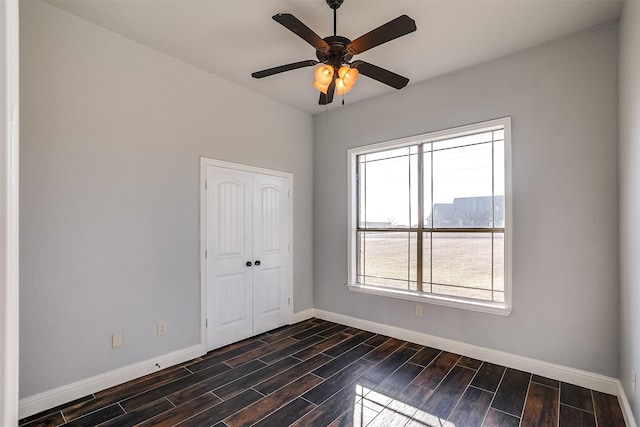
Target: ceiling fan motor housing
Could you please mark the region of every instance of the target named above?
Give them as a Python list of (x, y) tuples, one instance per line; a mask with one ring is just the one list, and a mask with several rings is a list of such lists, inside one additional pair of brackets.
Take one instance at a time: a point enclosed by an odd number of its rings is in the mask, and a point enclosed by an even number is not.
[(328, 52), (324, 50), (316, 49), (316, 56), (320, 62), (338, 68), (343, 64), (349, 61), (353, 56), (350, 52), (349, 54), (347, 47), (351, 41), (348, 38), (340, 36), (330, 36), (323, 39), (329, 46)]

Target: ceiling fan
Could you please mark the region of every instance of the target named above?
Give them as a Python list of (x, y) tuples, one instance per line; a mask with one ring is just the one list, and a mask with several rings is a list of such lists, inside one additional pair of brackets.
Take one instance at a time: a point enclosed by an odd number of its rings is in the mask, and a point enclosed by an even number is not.
[(307, 60), (279, 66), (252, 73), (252, 77), (261, 78), (301, 68), (322, 64), (317, 67), (314, 73), (316, 80), (313, 84), (320, 92), (319, 104), (324, 105), (332, 103), (336, 89), (340, 96), (352, 89), (360, 73), (397, 89), (404, 88), (408, 84), (409, 79), (385, 69), (361, 60), (350, 62), (354, 55), (362, 53), (372, 48), (417, 30), (415, 21), (406, 15), (400, 16), (367, 33), (352, 41), (345, 37), (336, 35), (336, 20), (337, 10), (342, 4), (344, 0), (325, 0), (334, 13), (334, 34), (323, 39), (294, 16), (288, 13), (274, 14), (273, 19), (296, 34), (315, 48), (317, 60)]

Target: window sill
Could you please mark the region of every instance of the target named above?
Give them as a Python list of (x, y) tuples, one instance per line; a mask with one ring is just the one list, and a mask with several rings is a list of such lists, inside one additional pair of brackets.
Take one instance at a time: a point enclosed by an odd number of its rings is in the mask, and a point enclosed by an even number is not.
[(347, 284), (348, 289), (351, 291), (393, 298), (437, 305), (485, 313), (505, 316), (509, 316), (512, 311), (512, 309), (498, 303), (485, 303), (477, 301), (458, 299), (415, 292), (383, 288), (370, 285), (360, 284)]

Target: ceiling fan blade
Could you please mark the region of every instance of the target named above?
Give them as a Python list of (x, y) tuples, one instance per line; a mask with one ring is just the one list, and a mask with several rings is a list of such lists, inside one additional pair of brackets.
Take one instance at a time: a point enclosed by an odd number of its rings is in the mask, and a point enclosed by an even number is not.
[(275, 21), (279, 23), (293, 32), (313, 46), (318, 50), (327, 51), (329, 50), (329, 45), (318, 35), (299, 20), (294, 15), (287, 13), (280, 13), (282, 14), (277, 14), (272, 17)]
[(363, 61), (358, 60), (353, 62), (351, 65), (352, 68), (356, 68), (360, 73), (397, 89), (400, 89), (408, 85), (409, 79), (385, 69)]
[(410, 33), (417, 30), (415, 21), (405, 14), (393, 20), (392, 20), (354, 40), (349, 44), (348, 49), (349, 53), (354, 54), (358, 54), (377, 46), (383, 44), (392, 40)]
[(257, 78), (261, 78), (284, 72), (293, 70), (318, 64), (318, 61), (312, 60), (305, 60), (307, 61), (302, 61), (271, 68), (256, 72), (252, 73), (252, 77)]
[(324, 105), (332, 103), (334, 97), (336, 82), (335, 76), (334, 78), (327, 88), (327, 92), (326, 94), (322, 93), (320, 94), (319, 105)]

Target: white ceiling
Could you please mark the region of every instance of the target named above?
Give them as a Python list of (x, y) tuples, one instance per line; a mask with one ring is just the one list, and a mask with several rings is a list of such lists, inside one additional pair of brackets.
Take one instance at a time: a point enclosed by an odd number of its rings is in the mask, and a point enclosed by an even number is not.
[[(324, 112), (325, 108), (318, 105), (318, 91), (312, 87), (313, 67), (300, 69), (261, 79), (251, 79), (251, 72), (293, 62), (315, 58), (315, 49), (271, 18), (275, 13), (290, 12), (322, 37), (333, 34), (333, 15), (325, 0), (47, 0), (47, 2), (119, 34), (310, 114)], [(410, 78), (408, 91), (412, 84), (543, 43), (616, 19), (623, 3), (617, 0), (365, 0), (346, 0), (338, 12), (338, 35), (353, 39), (402, 14), (407, 14), (416, 21), (417, 31), (368, 51), (356, 57)], [(345, 102), (351, 104), (370, 97), (396, 90), (366, 77), (361, 77), (353, 91), (345, 96)], [(341, 104), (337, 96), (330, 108)]]

